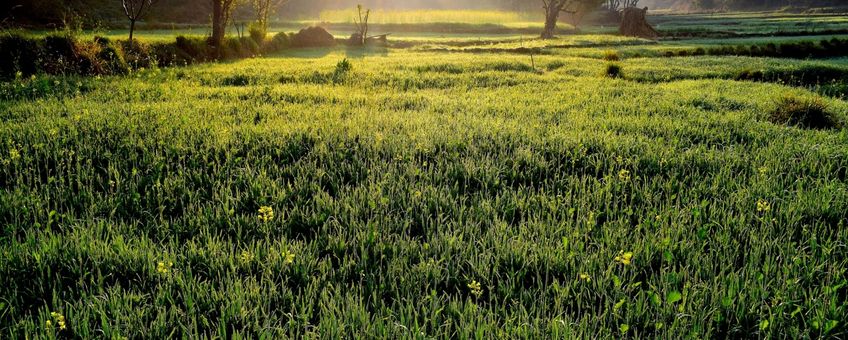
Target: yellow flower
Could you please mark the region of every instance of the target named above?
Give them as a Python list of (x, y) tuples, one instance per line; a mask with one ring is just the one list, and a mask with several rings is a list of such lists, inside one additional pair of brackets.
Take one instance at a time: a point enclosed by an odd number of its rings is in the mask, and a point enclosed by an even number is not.
[(630, 265), (632, 260), (633, 254), (632, 252), (625, 252), (621, 251), (614, 259), (614, 261), (618, 262), (625, 265)]
[(760, 212), (767, 212), (771, 210), (771, 207), (768, 201), (761, 199), (760, 198), (757, 202), (757, 211)]
[(295, 254), (293, 253), (287, 252), (285, 253), (284, 254), (284, 262), (285, 264), (289, 264), (293, 263), (295, 256)]
[(255, 256), (251, 253), (248, 251), (243, 251), (240, 256), (240, 260), (244, 263), (246, 264), (251, 262), (254, 260)]
[(591, 276), (586, 273), (583, 273), (579, 274), (579, 279), (583, 280), (584, 281), (591, 281)]
[(630, 180), (631, 176), (630, 171), (626, 170), (627, 169), (623, 169), (619, 171), (618, 176), (621, 180), (626, 181)]
[(758, 171), (760, 175), (765, 175), (768, 171), (769, 170), (768, 167), (764, 166), (758, 168)]
[(475, 280), (471, 280), (473, 281), (471, 282), (467, 285), (470, 290), (470, 292), (474, 295), (479, 298), (482, 295), (483, 291), (481, 284)]
[[(60, 330), (64, 330), (67, 328), (66, 325), (65, 319), (63, 315), (57, 312), (51, 312), (50, 314), (53, 319), (54, 320), (55, 320)], [(46, 322), (46, 326), (48, 327), (52, 327), (53, 322), (51, 320), (47, 320)]]
[(19, 157), (20, 159), (20, 154), (18, 150), (15, 148), (11, 148), (9, 151), (9, 158), (12, 160), (17, 160)]
[(170, 272), (173, 266), (173, 262), (163, 262), (161, 261), (157, 263), (157, 272), (161, 274), (166, 274)]
[(274, 217), (274, 212), (272, 207), (268, 206), (261, 206), (258, 212), (259, 213), (259, 217), (258, 215), (260, 221), (265, 222), (271, 221)]

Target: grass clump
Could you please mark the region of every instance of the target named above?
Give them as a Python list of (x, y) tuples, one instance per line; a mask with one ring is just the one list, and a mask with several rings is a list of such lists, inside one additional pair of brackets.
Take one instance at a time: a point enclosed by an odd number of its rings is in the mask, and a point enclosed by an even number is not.
[(837, 128), (841, 125), (836, 119), (832, 113), (828, 111), (828, 106), (820, 97), (810, 98), (802, 98), (797, 96), (787, 95), (782, 97), (777, 101), (776, 106), (769, 114), (769, 121), (773, 123), (811, 129), (828, 129)]
[(604, 75), (609, 78), (622, 78), (623, 76), (623, 69), (621, 65), (616, 63), (608, 63), (606, 66), (605, 70)]
[(619, 55), (618, 55), (617, 51), (611, 50), (605, 50), (603, 56), (603, 60), (608, 61), (619, 61), (620, 59)]

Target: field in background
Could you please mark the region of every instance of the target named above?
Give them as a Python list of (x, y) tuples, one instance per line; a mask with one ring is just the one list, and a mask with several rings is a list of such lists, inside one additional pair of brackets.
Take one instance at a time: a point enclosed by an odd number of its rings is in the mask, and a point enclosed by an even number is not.
[[(419, 24), (442, 23), (487, 24), (502, 24), (500, 25), (531, 23), (540, 25), (542, 21), (541, 10), (537, 13), (525, 13), (490, 10), (406, 10), (378, 10), (371, 11), (370, 22), (376, 24)], [(319, 22), (342, 23), (354, 23), (355, 12), (348, 9), (343, 10), (332, 10), (320, 12)]]
[[(405, 28), (390, 38), (390, 47), (291, 49), (272, 56), (183, 67), (138, 70), (128, 75), (92, 78), (41, 76), (0, 83), (0, 338), (167, 338), (180, 334), (256, 338), (480, 338), (846, 338), (848, 332), (848, 120), (848, 57), (802, 59), (722, 55), (690, 55), (695, 49), (846, 39), (844, 20), (827, 16), (811, 25), (776, 24), (772, 21), (803, 22), (766, 13), (659, 16), (660, 28), (676, 33), (709, 30), (701, 36), (655, 41), (611, 35), (608, 28), (592, 27), (545, 42), (529, 31), (486, 26), (502, 13), (454, 24), (454, 32), (435, 31), (425, 22), (376, 27)], [(773, 115), (793, 100), (830, 113), (843, 127), (812, 129), (773, 122)], [(173, 40), (176, 34), (203, 36), (206, 28), (138, 32), (142, 40)], [(330, 32), (345, 38), (349, 24), (337, 24)], [(126, 31), (84, 33), (120, 39)], [(433, 11), (429, 20), (450, 20), (452, 14)], [(838, 31), (818, 36), (808, 27)], [(735, 23), (718, 30), (713, 19)], [(279, 27), (287, 32), (303, 25), (296, 22)]]

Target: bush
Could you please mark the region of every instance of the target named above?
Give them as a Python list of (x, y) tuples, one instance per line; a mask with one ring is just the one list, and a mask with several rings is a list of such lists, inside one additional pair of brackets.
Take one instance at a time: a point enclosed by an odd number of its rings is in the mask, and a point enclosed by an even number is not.
[(130, 69), (148, 68), (156, 64), (156, 60), (152, 58), (150, 46), (135, 39), (132, 43), (125, 41), (120, 41), (122, 51), (123, 51), (124, 58), (127, 64)]
[(770, 112), (769, 119), (771, 123), (814, 129), (827, 129), (839, 127), (840, 125), (835, 119), (832, 113), (827, 111), (827, 106), (819, 96), (813, 99), (801, 98), (794, 96), (784, 96), (776, 103), (776, 107)]
[(617, 52), (613, 50), (606, 50), (605, 52), (604, 50), (603, 60), (610, 61), (618, 61), (621, 59), (620, 58)]
[(76, 38), (69, 34), (53, 34), (44, 38), (44, 72), (51, 74), (80, 74), (80, 69), (78, 63), (78, 56), (76, 50)]
[(265, 42), (267, 34), (266, 30), (262, 26), (257, 23), (252, 23), (249, 27), (248, 31), (250, 37), (257, 45), (262, 46)]
[(182, 36), (178, 36), (175, 42), (176, 58), (175, 62), (183, 62), (187, 64), (195, 62), (201, 62), (215, 59), (214, 52), (205, 38), (193, 38)]
[(352, 69), (352, 64), (346, 58), (339, 62), (338, 62), (336, 66), (332, 75), (332, 79), (333, 83), (339, 83), (343, 81), (347, 76)]
[(100, 50), (96, 57), (102, 61), (108, 74), (127, 74), (130, 68), (124, 58), (123, 52), (112, 43), (108, 38), (100, 37), (95, 37), (95, 42), (99, 45)]
[(15, 77), (18, 72), (27, 77), (37, 73), (41, 70), (41, 60), (42, 48), (38, 40), (15, 34), (0, 37), (0, 78), (10, 79)]
[(267, 44), (265, 49), (269, 52), (279, 51), (291, 46), (291, 42), (290, 38), (288, 34), (284, 32), (276, 33), (273, 38)]
[(614, 63), (610, 63), (606, 65), (605, 76), (611, 78), (618, 78), (623, 77), (622, 71), (622, 67), (618, 64)]

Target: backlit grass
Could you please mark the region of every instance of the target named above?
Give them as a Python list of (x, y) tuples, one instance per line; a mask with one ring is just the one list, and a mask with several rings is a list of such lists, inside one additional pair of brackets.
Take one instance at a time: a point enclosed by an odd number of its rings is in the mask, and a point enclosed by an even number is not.
[(848, 139), (844, 130), (809, 130), (770, 123), (768, 114), (785, 94), (822, 101), (839, 120), (848, 116), (847, 102), (784, 85), (716, 79), (710, 73), (757, 67), (799, 68), (811, 62), (730, 57), (621, 60), (623, 78), (605, 78), (606, 60), (536, 55), (536, 71), (524, 55), (419, 53), (395, 50), (350, 59), (351, 70), (338, 71), (347, 51), (320, 50), (228, 63), (138, 72), (128, 77), (89, 79), (83, 93), (2, 102), (0, 196), (0, 332), (10, 337), (167, 337), (178, 334), (215, 336), (430, 337), (650, 337), (845, 337), (848, 195)]

